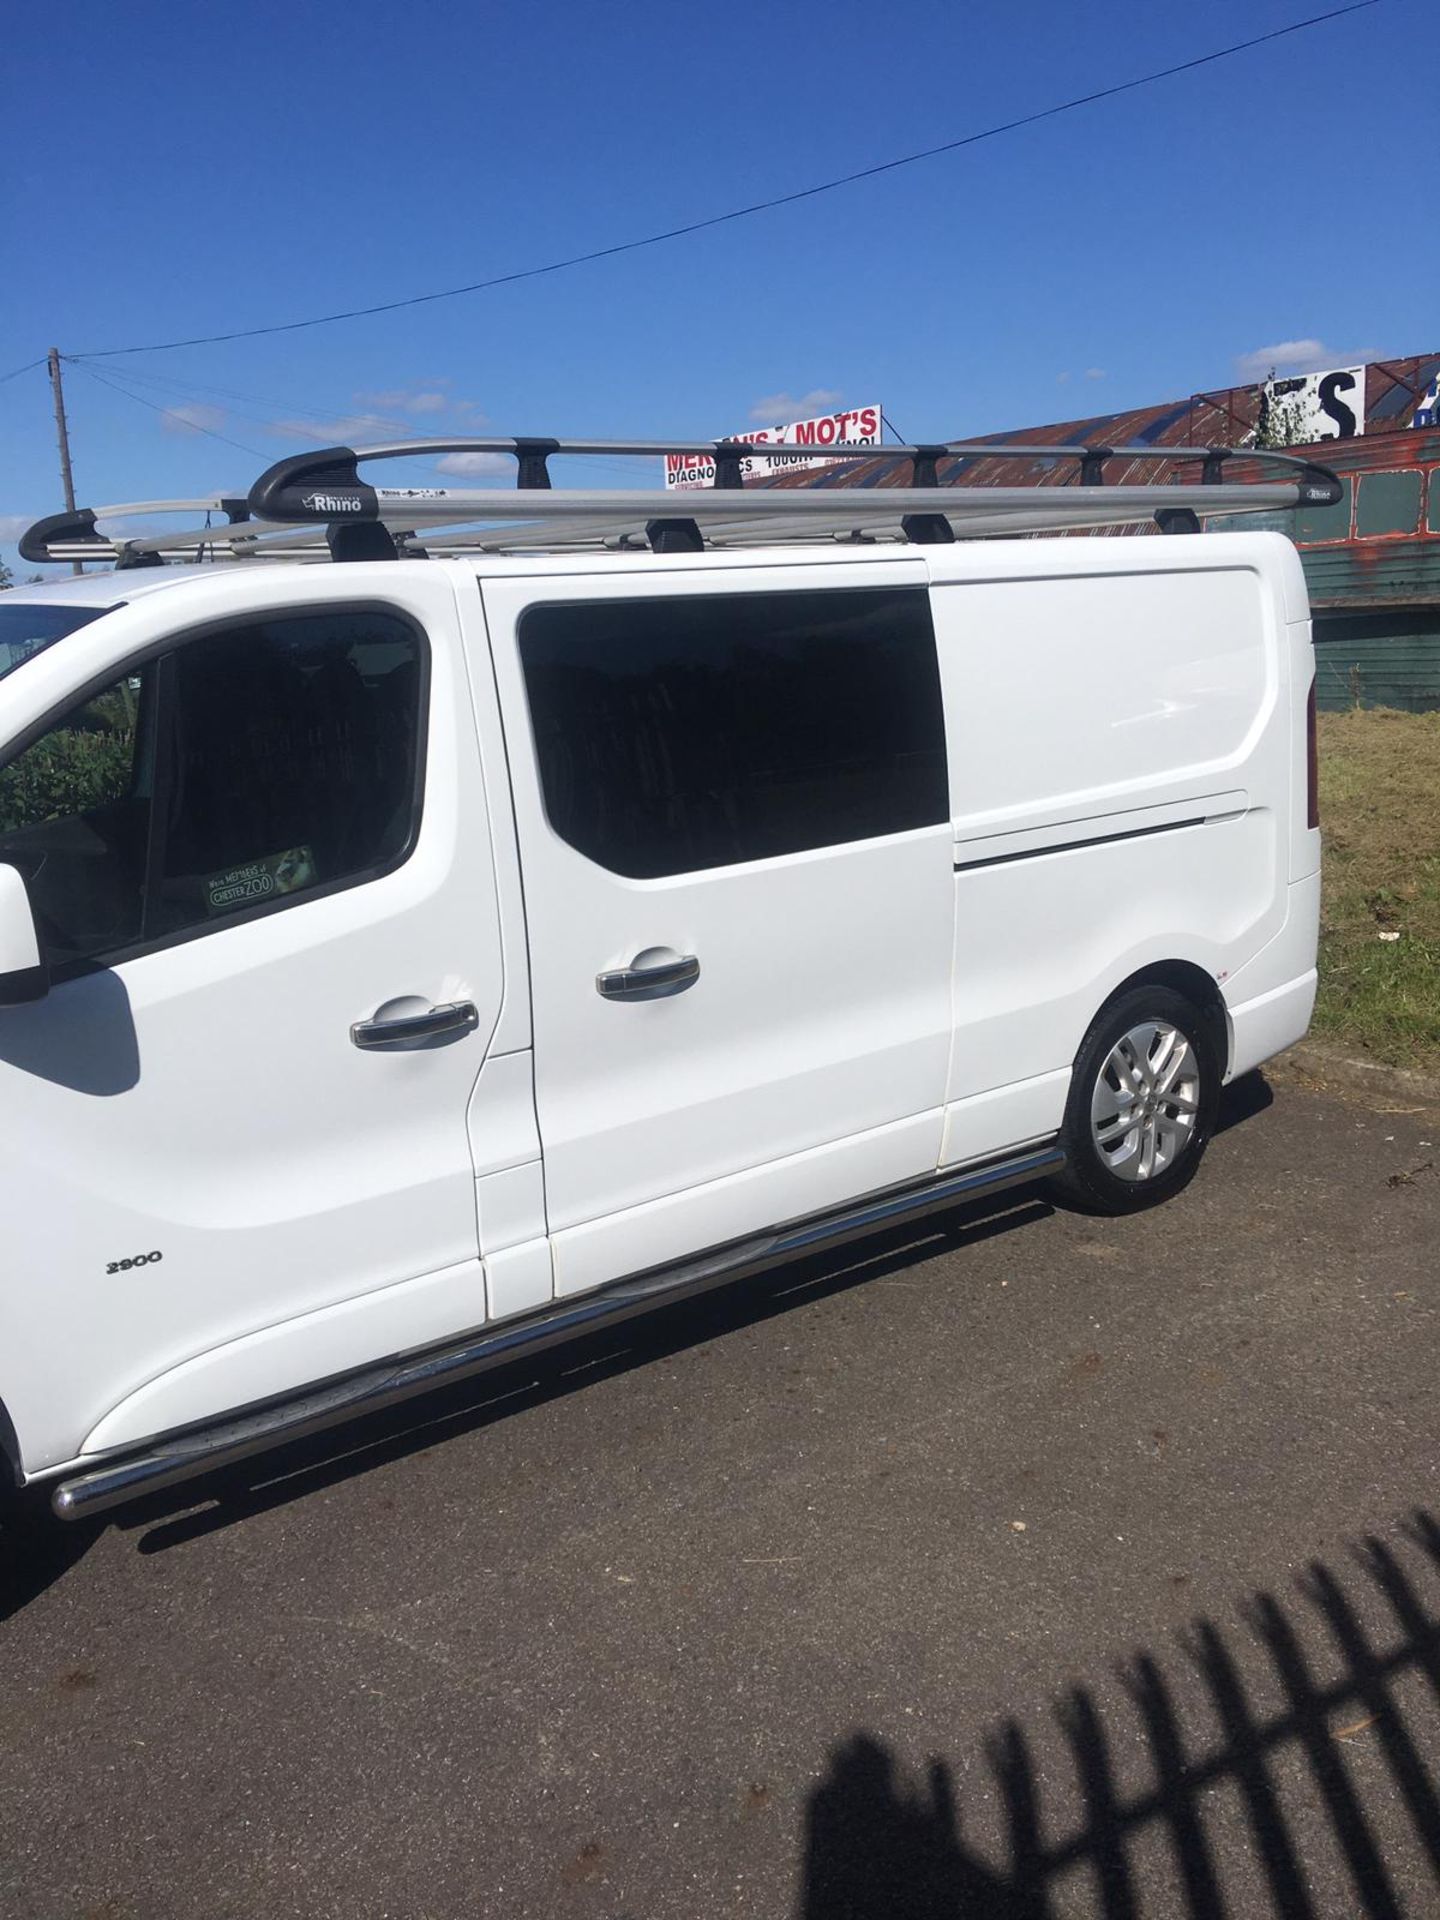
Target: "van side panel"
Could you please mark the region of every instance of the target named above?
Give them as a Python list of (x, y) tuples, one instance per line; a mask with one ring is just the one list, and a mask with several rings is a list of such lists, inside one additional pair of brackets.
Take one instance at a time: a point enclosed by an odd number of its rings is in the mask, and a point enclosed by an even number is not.
[(932, 595), (949, 735), (955, 855), (955, 1035), (947, 1097), (946, 1164), (1016, 1145), (1061, 1124), (1071, 1063), (1093, 1015), (1121, 982), (1151, 965), (1187, 960), (1221, 984), (1273, 942), (1287, 923), (1292, 775), (1291, 659), (1279, 540), (1159, 538), (1124, 543), (1122, 565), (1114, 542), (1027, 542), (1028, 554), (969, 548), (938, 562)]

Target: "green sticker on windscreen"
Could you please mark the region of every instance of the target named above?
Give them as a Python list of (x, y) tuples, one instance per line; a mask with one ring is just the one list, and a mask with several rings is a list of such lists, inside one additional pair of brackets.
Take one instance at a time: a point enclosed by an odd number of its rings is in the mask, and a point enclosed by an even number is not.
[(315, 882), (316, 874), (312, 851), (307, 845), (236, 866), (208, 877), (204, 883), (207, 910), (212, 914), (236, 910), (272, 898), (289, 894)]

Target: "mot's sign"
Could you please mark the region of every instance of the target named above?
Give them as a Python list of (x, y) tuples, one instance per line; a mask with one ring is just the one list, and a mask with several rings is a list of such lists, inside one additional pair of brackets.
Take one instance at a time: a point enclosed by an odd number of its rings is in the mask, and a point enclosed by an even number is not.
[[(732, 439), (756, 447), (756, 453), (740, 461), (743, 480), (760, 479), (833, 465), (845, 457), (838, 449), (879, 448), (882, 440), (883, 410), (878, 404), (841, 410), (833, 414), (728, 436)], [(716, 466), (713, 455), (701, 452), (692, 454), (669, 454), (665, 460), (666, 489), (693, 490), (715, 486)]]
[(1365, 369), (1363, 365), (1268, 380), (1261, 387), (1261, 419), (1277, 427), (1286, 445), (1301, 445), (1323, 440), (1344, 439), (1363, 434), (1365, 417)]

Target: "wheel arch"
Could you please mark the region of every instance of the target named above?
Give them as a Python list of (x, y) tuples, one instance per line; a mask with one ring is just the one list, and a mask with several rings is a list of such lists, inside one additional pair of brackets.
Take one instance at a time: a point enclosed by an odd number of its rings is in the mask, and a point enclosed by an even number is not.
[(1229, 1016), (1221, 991), (1213, 976), (1192, 962), (1174, 959), (1148, 964), (1121, 981), (1107, 998), (1104, 1007), (1141, 985), (1158, 984), (1178, 993), (1197, 1007), (1206, 1023), (1206, 1030), (1220, 1064), (1222, 1082), (1228, 1079), (1232, 1054), (1232, 1040)]

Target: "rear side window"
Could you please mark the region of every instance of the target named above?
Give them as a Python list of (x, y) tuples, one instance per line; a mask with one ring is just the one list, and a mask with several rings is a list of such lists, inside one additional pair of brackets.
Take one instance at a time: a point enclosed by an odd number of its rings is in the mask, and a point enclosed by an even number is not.
[(937, 824), (948, 817), (944, 724), (928, 590), (868, 588), (615, 601), (531, 608), (520, 621), (519, 642), (547, 816), (558, 836), (600, 865), (627, 877), (654, 878), (839, 845)]
[(25, 873), (49, 961), (59, 969), (195, 933), (376, 875), (404, 857), (418, 823), (423, 641), (410, 625), (392, 614), (348, 610), (320, 616), (288, 616), (205, 634), (185, 642), (67, 712), (0, 771), (0, 856)]

